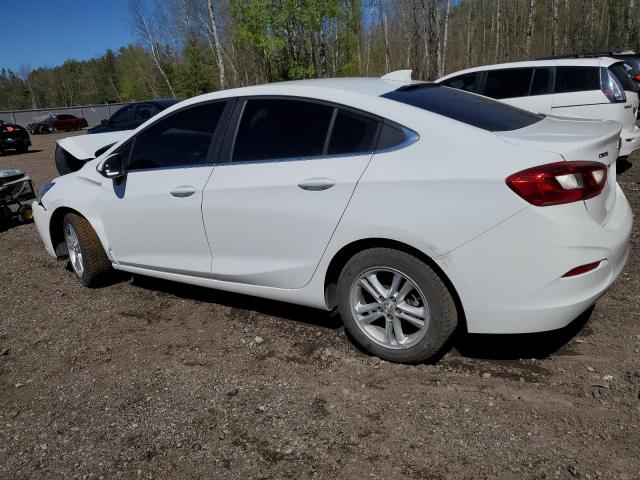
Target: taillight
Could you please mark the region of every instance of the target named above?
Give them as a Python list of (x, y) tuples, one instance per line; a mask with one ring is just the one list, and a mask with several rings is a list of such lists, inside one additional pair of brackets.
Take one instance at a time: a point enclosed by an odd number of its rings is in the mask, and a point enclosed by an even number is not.
[(633, 77), (636, 81), (640, 81), (640, 74), (638, 74)]
[(506, 178), (506, 184), (517, 194), (528, 202), (536, 206), (548, 206), (569, 203), (588, 199), (599, 195), (605, 187), (607, 178), (607, 167), (603, 163), (582, 161), (552, 163), (531, 168), (516, 173)]
[(627, 102), (623, 87), (615, 76), (614, 73), (605, 68), (601, 68), (601, 90), (611, 103)]

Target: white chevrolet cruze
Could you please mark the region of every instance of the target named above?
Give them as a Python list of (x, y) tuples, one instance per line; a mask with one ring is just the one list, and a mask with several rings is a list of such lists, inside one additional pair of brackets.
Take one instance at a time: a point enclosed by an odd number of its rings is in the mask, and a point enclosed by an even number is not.
[(621, 126), (616, 122), (562, 119), (541, 116), (474, 94), (428, 83), (399, 80), (401, 73), (377, 79), (325, 79), (272, 84), (211, 93), (179, 103), (151, 119), (76, 172), (58, 178), (41, 188), (33, 209), (39, 232), (50, 255), (67, 259), (82, 284), (94, 287), (111, 268), (128, 272), (290, 302), (328, 310), (337, 308), (352, 338), (371, 353), (392, 361), (419, 362), (435, 356), (458, 326), (477, 333), (521, 333), (563, 328), (591, 305), (613, 284), (626, 262), (632, 223), (631, 209), (615, 178)]

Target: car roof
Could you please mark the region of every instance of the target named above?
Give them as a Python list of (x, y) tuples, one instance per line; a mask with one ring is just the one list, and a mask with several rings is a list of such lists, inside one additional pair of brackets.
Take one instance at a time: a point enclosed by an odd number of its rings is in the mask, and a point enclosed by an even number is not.
[(514, 62), (497, 64), (487, 65), (466, 69), (451, 73), (436, 80), (438, 82), (461, 74), (501, 69), (534, 67), (567, 66), (607, 67), (622, 61), (617, 59), (606, 57), (597, 57), (593, 58), (562, 58), (538, 60)]
[(254, 96), (300, 96), (319, 99), (332, 100), (335, 95), (347, 95), (351, 97), (380, 97), (385, 94), (407, 85), (426, 83), (421, 81), (401, 81), (370, 77), (346, 77), (342, 78), (332, 78), (297, 80), (280, 82), (222, 90), (205, 94), (185, 100), (182, 105), (187, 105), (222, 98)]
[(178, 98), (167, 98), (165, 99), (156, 99), (143, 102), (137, 102), (140, 103), (151, 103), (153, 104), (162, 106), (166, 108), (167, 107), (182, 101), (182, 99)]
[[(275, 83), (264, 85), (272, 88), (285, 91), (291, 86), (300, 86), (338, 90), (378, 97), (406, 85), (425, 83), (425, 82), (413, 80), (409, 81), (404, 81), (390, 80), (374, 77), (343, 77), (341, 78), (326, 78), (318, 79), (298, 80)], [(282, 95), (282, 92), (277, 93)]]

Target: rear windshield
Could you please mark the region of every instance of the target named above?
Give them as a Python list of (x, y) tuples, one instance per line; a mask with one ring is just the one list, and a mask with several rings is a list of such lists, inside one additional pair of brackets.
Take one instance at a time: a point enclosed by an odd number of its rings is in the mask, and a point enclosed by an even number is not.
[(636, 91), (635, 85), (631, 79), (629, 72), (631, 67), (626, 67), (624, 63), (617, 63), (610, 66), (609, 70), (613, 72), (625, 91), (629, 91), (633, 92)]
[(520, 129), (536, 123), (543, 119), (544, 117), (491, 99), (459, 90), (435, 84), (416, 84), (403, 87), (383, 95), (382, 97), (410, 105), (489, 131), (510, 131)]

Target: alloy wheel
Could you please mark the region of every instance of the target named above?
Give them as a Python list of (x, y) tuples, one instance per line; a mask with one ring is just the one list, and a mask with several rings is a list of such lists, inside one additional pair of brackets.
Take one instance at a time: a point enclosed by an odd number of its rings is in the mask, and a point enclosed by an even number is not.
[(67, 223), (65, 229), (65, 237), (68, 250), (69, 258), (72, 268), (78, 277), (82, 277), (84, 272), (84, 262), (79, 240), (77, 235), (71, 223)]
[(349, 296), (351, 311), (357, 325), (366, 336), (376, 343), (386, 348), (395, 349), (408, 349), (423, 339), (427, 332), (430, 318), (430, 311), (424, 295), (414, 281), (407, 275), (397, 270), (383, 267), (369, 269), (357, 276), (351, 287)]

